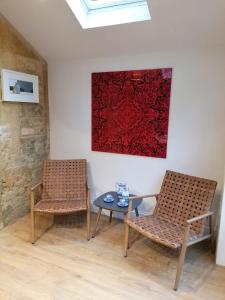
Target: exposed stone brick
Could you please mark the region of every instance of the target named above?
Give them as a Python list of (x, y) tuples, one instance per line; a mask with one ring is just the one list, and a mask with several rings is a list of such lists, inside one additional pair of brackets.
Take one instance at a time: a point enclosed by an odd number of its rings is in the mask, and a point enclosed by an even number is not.
[(41, 180), (42, 170), (42, 160), (48, 158), (49, 148), (48, 102), (47, 83), (47, 64), (36, 52), (5, 19), (1, 14), (0, 17), (0, 68), (8, 69), (37, 75), (39, 76), (40, 104), (22, 103), (14, 103), (0, 102), (0, 229), (29, 211), (29, 195), (30, 187)]

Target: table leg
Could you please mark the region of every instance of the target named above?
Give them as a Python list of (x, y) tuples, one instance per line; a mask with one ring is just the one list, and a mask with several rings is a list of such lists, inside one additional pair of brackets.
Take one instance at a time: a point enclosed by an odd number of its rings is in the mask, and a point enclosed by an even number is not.
[(124, 213), (124, 227), (125, 239), (125, 243), (127, 243), (127, 248), (129, 248), (129, 237), (128, 239), (129, 232), (128, 234), (129, 230), (129, 226), (126, 225), (126, 222), (128, 215), (127, 213)]
[(139, 212), (137, 206), (135, 209), (136, 217), (140, 216), (139, 215)]
[(97, 214), (95, 227), (94, 230), (93, 234), (92, 235), (93, 239), (95, 237), (96, 233), (100, 218), (102, 210), (102, 208), (100, 207)]
[(110, 216), (109, 221), (111, 224), (112, 220), (113, 211), (110, 211)]

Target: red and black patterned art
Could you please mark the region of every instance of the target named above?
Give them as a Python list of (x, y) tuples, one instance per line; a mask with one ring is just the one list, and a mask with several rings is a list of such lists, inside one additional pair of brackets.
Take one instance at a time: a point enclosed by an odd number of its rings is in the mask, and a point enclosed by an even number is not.
[(130, 71), (110, 72), (92, 73), (92, 150), (97, 151), (136, 155), (166, 158), (167, 149), (168, 125), (172, 74), (172, 68), (165, 68), (163, 69), (141, 70)]

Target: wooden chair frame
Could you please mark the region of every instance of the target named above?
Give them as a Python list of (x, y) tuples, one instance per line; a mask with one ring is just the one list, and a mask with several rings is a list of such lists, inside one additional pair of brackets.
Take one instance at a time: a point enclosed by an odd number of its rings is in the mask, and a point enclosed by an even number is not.
[[(186, 221), (184, 234), (183, 238), (183, 242), (181, 247), (178, 262), (176, 276), (174, 287), (174, 291), (178, 290), (180, 280), (183, 268), (185, 257), (186, 252), (188, 247), (207, 239), (213, 239), (212, 221), (212, 217), (213, 213), (210, 211), (206, 213), (190, 219)], [(209, 218), (209, 226), (210, 230), (209, 234), (206, 234), (192, 241), (188, 241), (189, 239), (190, 228), (193, 223), (203, 219), (206, 219), (204, 218)], [(129, 202), (127, 218), (125, 224), (125, 235), (124, 252), (124, 256), (127, 257), (127, 253), (129, 241), (129, 229), (130, 227), (127, 221), (130, 219), (131, 212), (132, 206), (132, 201), (136, 199), (137, 198), (151, 198), (153, 197), (157, 199), (158, 194), (150, 194), (152, 195), (137, 196), (133, 197), (129, 197)]]
[[(34, 244), (36, 240), (35, 231), (35, 214), (37, 213), (39, 213), (34, 211), (35, 201), (35, 192), (36, 192), (38, 188), (43, 188), (43, 183), (41, 182), (31, 188), (30, 195), (30, 209), (31, 227), (31, 243)], [(86, 187), (86, 191), (87, 195), (86, 199), (87, 207), (87, 239), (89, 242), (91, 235), (91, 225), (90, 227), (91, 222), (91, 218), (90, 201), (90, 189), (87, 182)], [(48, 214), (50, 214), (49, 212)]]

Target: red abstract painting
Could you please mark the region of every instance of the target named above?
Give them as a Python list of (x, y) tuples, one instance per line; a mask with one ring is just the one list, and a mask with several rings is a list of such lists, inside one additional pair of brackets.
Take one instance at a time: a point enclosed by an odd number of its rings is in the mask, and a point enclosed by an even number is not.
[(96, 151), (145, 156), (166, 158), (167, 150), (168, 127), (172, 72), (172, 68), (165, 68), (163, 69), (141, 70), (130, 71), (110, 72), (92, 73), (92, 150)]

